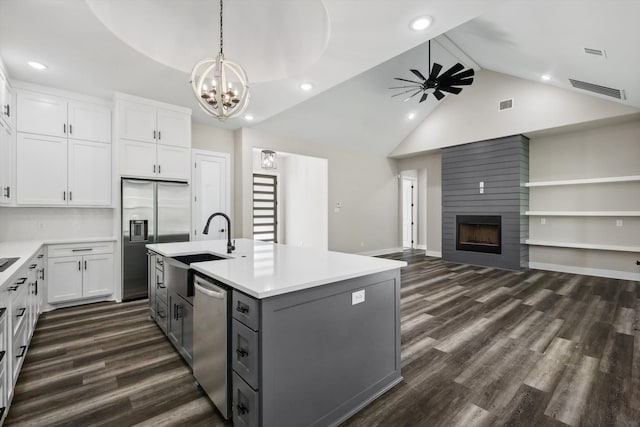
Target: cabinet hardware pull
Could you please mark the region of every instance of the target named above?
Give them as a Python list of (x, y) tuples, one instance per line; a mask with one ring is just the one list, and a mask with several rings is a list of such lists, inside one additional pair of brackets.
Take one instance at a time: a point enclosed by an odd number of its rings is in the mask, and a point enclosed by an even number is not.
[(166, 313), (165, 315), (163, 311), (158, 311), (158, 316), (163, 319), (166, 318)]
[(157, 263), (158, 265), (163, 266), (163, 261), (159, 259), (158, 258)]
[(157, 287), (161, 289), (165, 289), (166, 287), (162, 282), (158, 282), (157, 285)]
[(161, 138), (161, 131), (158, 131), (158, 140), (162, 139)]
[(66, 200), (66, 191), (63, 191), (63, 200), (67, 201)]
[(25, 277), (18, 279), (15, 283), (16, 287), (17, 287), (22, 284), (27, 280), (27, 278), (23, 278)]
[(249, 353), (244, 349), (237, 349), (236, 352), (240, 358), (242, 358), (247, 357)]
[(87, 270), (87, 262), (88, 261), (84, 260), (84, 269)]
[(78, 261), (78, 271), (81, 271), (81, 261)]
[(38, 281), (36, 281), (35, 283), (34, 281), (34, 286), (35, 290), (34, 295), (38, 295)]
[(178, 320), (181, 318), (181, 312), (180, 314), (181, 305), (177, 304), (174, 306), (176, 307), (175, 312), (175, 319)]
[(91, 251), (94, 249), (92, 248), (76, 248), (71, 250), (73, 251), (71, 252), (78, 252)]
[(18, 286), (12, 286), (8, 288), (8, 291), (14, 292), (15, 291), (18, 289)]
[(155, 141), (156, 137), (156, 130), (154, 130), (153, 133), (153, 138)]
[(63, 124), (63, 133), (66, 134), (66, 124)]
[(44, 256), (44, 254), (39, 254), (37, 257), (37, 259), (42, 259)]
[(153, 168), (153, 173), (156, 173), (156, 166), (154, 163)]
[(3, 187), (4, 195), (4, 197), (9, 198), (10, 198), (10, 188), (8, 185), (7, 187)]
[(160, 175), (161, 171), (161, 165), (158, 165), (158, 172)]
[(72, 201), (72, 191), (69, 191), (69, 201)]
[(26, 351), (26, 346), (24, 345), (22, 346), (20, 346), (21, 351), (20, 354), (16, 355), (16, 358), (20, 358), (23, 357)]
[(8, 117), (10, 117), (10, 104), (6, 104), (4, 107), (5, 111), (4, 114)]
[(240, 404), (236, 406), (237, 409), (240, 414), (243, 415), (249, 412), (247, 408), (242, 404)]
[(249, 307), (244, 305), (238, 305), (235, 310), (241, 313), (245, 314), (249, 312)]
[(22, 308), (18, 309), (21, 310), (20, 314), (17, 314), (16, 316), (17, 318), (20, 317), (24, 316), (26, 309), (27, 308)]
[(72, 130), (72, 124), (69, 124), (69, 133), (72, 134), (73, 133)]
[(32, 264), (27, 268), (30, 270), (32, 270), (37, 267), (37, 264)]

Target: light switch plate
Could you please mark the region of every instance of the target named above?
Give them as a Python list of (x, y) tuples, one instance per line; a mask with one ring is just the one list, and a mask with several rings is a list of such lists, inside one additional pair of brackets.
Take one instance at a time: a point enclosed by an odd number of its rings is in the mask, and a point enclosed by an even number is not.
[(365, 301), (365, 291), (364, 289), (362, 290), (356, 291), (352, 293), (352, 305), (355, 305), (361, 303)]

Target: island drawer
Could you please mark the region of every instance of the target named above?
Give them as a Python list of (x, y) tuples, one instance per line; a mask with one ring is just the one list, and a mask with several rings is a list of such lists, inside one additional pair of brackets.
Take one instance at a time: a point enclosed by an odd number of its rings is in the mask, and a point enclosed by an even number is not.
[(255, 331), (259, 331), (259, 301), (240, 292), (234, 291), (232, 301), (232, 309), (233, 317)]
[(232, 393), (233, 409), (232, 407), (233, 416), (233, 423), (234, 427), (255, 427), (259, 426), (259, 394), (255, 391), (238, 375), (234, 371), (233, 376)]
[(166, 303), (160, 300), (157, 300), (155, 310), (156, 315), (155, 319), (158, 326), (164, 331), (165, 335), (167, 332), (168, 312)]
[(156, 297), (162, 300), (166, 305), (167, 301), (167, 292), (168, 294), (167, 288), (164, 282), (164, 275), (163, 271), (156, 269), (155, 271), (155, 275)]
[(231, 354), (233, 370), (245, 380), (253, 389), (258, 389), (258, 362), (259, 360), (258, 333), (253, 331), (235, 319), (232, 322), (232, 354)]

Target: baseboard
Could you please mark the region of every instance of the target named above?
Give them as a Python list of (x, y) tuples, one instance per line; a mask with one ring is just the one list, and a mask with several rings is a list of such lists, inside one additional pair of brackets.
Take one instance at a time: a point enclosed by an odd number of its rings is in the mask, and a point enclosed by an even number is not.
[(529, 269), (535, 269), (552, 271), (593, 276), (618, 279), (640, 281), (640, 273), (628, 272), (624, 271), (601, 269), (591, 268), (572, 266), (560, 265), (545, 263), (529, 262)]
[(426, 250), (426, 245), (416, 245), (416, 249), (422, 250)]
[(425, 256), (435, 257), (440, 258), (442, 258), (442, 252), (440, 251), (428, 251), (428, 249), (425, 253)]
[(376, 250), (361, 252), (357, 253), (358, 255), (373, 256), (385, 255), (395, 253), (402, 252), (404, 248), (400, 247), (397, 247), (393, 248), (389, 248)]

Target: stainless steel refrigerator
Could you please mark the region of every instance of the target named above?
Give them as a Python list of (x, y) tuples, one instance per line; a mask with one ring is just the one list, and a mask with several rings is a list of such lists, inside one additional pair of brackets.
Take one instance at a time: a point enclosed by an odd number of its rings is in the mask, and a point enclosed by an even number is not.
[(147, 280), (148, 271), (147, 266), (146, 245), (152, 243), (180, 242), (189, 240), (191, 219), (190, 206), (190, 193), (188, 183), (131, 179), (122, 179), (121, 187), (122, 249), (122, 278), (123, 288), (122, 297), (124, 301), (148, 297)]

